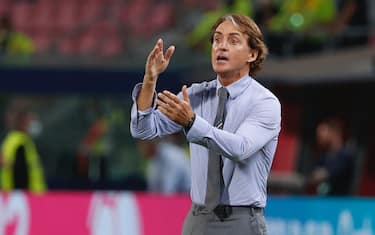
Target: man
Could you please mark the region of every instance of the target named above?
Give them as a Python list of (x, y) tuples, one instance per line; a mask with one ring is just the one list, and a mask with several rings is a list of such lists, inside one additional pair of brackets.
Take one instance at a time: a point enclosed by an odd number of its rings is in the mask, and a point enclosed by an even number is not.
[(160, 92), (155, 102), (154, 92), (158, 75), (165, 70), (175, 49), (172, 45), (163, 54), (163, 42), (160, 38), (148, 56), (143, 83), (136, 86), (133, 92), (134, 104), (132, 108), (131, 125), (131, 133), (135, 138), (150, 139), (184, 130), (190, 145), (192, 178), (191, 183), (191, 191), (192, 207), (185, 220), (182, 234), (206, 235), (235, 234), (266, 234), (266, 227), (262, 209), (266, 206), (266, 184), (276, 147), (281, 118), (279, 101), (272, 93), (252, 78), (261, 67), (267, 55), (267, 49), (263, 41), (263, 36), (257, 25), (249, 17), (232, 14), (221, 17), (213, 26), (211, 36), (212, 47), (211, 60), (212, 66), (217, 75), (215, 80), (192, 85), (189, 89), (184, 85), (180, 94), (177, 96), (168, 91)]
[(353, 148), (347, 141), (346, 130), (344, 121), (337, 117), (330, 117), (321, 121), (316, 128), (316, 139), (319, 152), (319, 157), (310, 177), (310, 183), (315, 193), (322, 195), (339, 196), (350, 195), (352, 192), (355, 175), (355, 162)]
[(32, 39), (26, 35), (20, 32), (15, 31), (10, 16), (6, 15), (1, 17), (0, 18), (0, 58), (1, 62), (14, 63), (20, 63), (29, 62), (30, 58), (34, 53), (36, 48)]
[(1, 186), (3, 191), (18, 190), (27, 190), (34, 193), (41, 193), (45, 192), (47, 188), (40, 158), (37, 148), (31, 136), (31, 134), (35, 131), (36, 117), (34, 113), (31, 109), (30, 104), (25, 100), (21, 98), (12, 101), (9, 108), (6, 113), (6, 124), (9, 129), (2, 143), (1, 150), (2, 165), (0, 175)]

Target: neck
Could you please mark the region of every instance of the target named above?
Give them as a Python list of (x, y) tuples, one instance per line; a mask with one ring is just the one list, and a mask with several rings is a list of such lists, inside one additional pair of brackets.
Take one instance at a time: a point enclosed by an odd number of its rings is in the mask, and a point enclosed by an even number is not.
[(239, 80), (248, 73), (231, 73), (227, 72), (229, 73), (224, 73), (218, 74), (218, 78), (222, 86), (227, 86)]

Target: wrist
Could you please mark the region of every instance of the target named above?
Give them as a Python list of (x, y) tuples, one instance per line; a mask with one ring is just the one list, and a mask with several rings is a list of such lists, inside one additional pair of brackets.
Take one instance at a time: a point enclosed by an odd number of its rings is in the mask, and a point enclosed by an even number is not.
[(158, 77), (158, 76), (151, 73), (145, 73), (144, 77), (143, 82), (148, 83), (155, 83)]
[(194, 112), (193, 115), (194, 116), (192, 116), (184, 127), (186, 133), (190, 130), (194, 123), (196, 116)]
[(145, 78), (142, 83), (142, 90), (148, 91), (153, 93), (156, 88), (156, 80), (153, 81)]

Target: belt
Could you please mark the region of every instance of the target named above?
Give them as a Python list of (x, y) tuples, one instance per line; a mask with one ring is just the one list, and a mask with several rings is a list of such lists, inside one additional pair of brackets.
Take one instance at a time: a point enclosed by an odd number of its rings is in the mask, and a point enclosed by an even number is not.
[(261, 213), (263, 212), (263, 208), (254, 206), (239, 206), (223, 205), (219, 205), (214, 209), (214, 213), (219, 216), (220, 215), (227, 217), (231, 215), (231, 214), (250, 213), (251, 216), (253, 216), (256, 214)]
[[(252, 217), (256, 214), (263, 213), (263, 208), (255, 206), (250, 205), (248, 206), (241, 206), (222, 205), (218, 205), (213, 211), (213, 213), (217, 215), (220, 218), (227, 218), (231, 215), (234, 214), (249, 213)], [(193, 204), (193, 215), (204, 214), (210, 213), (207, 208), (203, 205), (201, 205)]]

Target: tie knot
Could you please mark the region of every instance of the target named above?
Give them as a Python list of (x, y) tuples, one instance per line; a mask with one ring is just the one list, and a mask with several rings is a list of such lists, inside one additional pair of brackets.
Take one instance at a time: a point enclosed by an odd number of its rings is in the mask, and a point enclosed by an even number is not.
[(223, 98), (227, 99), (229, 95), (229, 94), (228, 90), (224, 87), (220, 87), (222, 88), (219, 88), (218, 92), (218, 96), (221, 98)]

